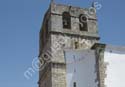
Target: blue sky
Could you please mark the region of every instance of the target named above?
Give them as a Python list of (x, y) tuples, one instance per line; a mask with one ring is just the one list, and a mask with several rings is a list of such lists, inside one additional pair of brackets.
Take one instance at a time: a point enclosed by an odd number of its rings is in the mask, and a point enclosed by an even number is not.
[[(24, 76), (23, 74), (28, 68), (32, 66), (32, 60), (36, 57), (38, 56), (39, 38), (39, 32), (44, 14), (47, 9), (49, 5), (50, 0), (0, 0), (0, 87), (39, 87), (37, 86), (38, 76), (38, 72), (34, 73), (31, 79), (27, 80)], [(121, 45), (125, 46), (125, 9), (125, 1), (123, 0), (98, 0), (99, 4), (101, 4), (102, 8), (98, 10), (97, 9), (98, 22), (99, 32), (101, 39), (100, 41), (104, 43), (116, 45)], [(91, 6), (91, 2), (94, 0), (56, 0), (57, 3), (71, 4), (71, 5), (83, 7), (87, 7)]]

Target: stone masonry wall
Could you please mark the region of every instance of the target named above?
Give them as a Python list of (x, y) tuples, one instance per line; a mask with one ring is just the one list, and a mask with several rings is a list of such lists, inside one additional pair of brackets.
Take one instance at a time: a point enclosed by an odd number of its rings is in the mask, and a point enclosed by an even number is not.
[(65, 63), (64, 54), (64, 50), (67, 49), (75, 49), (76, 46), (78, 47), (76, 49), (90, 49), (92, 45), (93, 47), (94, 43), (99, 42), (95, 39), (91, 39), (82, 37), (73, 36), (69, 36), (60, 34), (52, 34), (51, 37), (51, 45), (52, 43), (51, 47), (52, 53), (53, 56), (52, 61), (55, 62)]
[[(46, 67), (48, 67), (49, 68), (44, 68), (40, 73), (39, 87), (66, 87), (66, 67), (64, 55), (64, 50), (67, 49), (90, 49), (93, 44), (97, 42), (98, 42), (99, 38), (98, 34), (97, 23), (96, 13), (90, 14), (90, 9), (88, 8), (83, 8), (68, 6), (51, 3), (49, 11), (47, 15), (50, 15), (44, 19), (49, 19), (49, 23), (48, 27), (49, 35), (48, 37), (44, 37), (47, 35), (43, 35), (40, 40), (44, 45), (40, 44), (41, 45), (40, 52), (42, 53), (43, 49), (46, 51), (44, 52), (48, 51), (51, 52), (51, 65)], [(62, 21), (63, 23), (62, 17), (62, 13), (65, 11), (70, 12), (71, 18), (71, 29), (63, 29), (63, 28)], [(87, 20), (88, 26), (88, 31), (80, 31), (79, 26), (80, 22), (79, 21), (79, 16), (80, 14), (84, 14), (87, 16), (88, 22)], [(44, 25), (43, 24), (45, 30), (42, 31), (46, 31), (45, 23), (43, 23)], [(46, 47), (45, 46), (46, 44), (50, 44)], [(44, 43), (42, 41), (48, 41)], [(44, 32), (41, 33), (45, 34)]]

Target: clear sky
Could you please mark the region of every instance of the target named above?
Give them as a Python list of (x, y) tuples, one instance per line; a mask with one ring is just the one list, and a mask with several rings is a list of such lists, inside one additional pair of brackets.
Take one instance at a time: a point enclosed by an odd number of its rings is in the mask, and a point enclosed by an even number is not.
[[(38, 56), (39, 38), (39, 32), (44, 14), (47, 9), (49, 5), (50, 0), (0, 0), (0, 87), (38, 87), (37, 83), (38, 79), (38, 72), (35, 72), (32, 77), (28, 80), (24, 77), (24, 73), (28, 68), (32, 66), (32, 60), (36, 57)], [(97, 11), (98, 21), (99, 33), (101, 38), (101, 42), (109, 44), (120, 45), (121, 45), (125, 46), (125, 0), (98, 0), (99, 4), (101, 4), (102, 8), (98, 10)], [(91, 6), (91, 2), (94, 0), (56, 0), (56, 2), (61, 3), (75, 5), (73, 6), (87, 7)]]

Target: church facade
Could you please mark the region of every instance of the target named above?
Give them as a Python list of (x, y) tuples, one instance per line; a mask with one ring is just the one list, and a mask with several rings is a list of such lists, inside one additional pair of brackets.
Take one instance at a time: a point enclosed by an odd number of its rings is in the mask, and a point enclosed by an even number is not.
[[(98, 32), (96, 12), (94, 6), (90, 6), (90, 8), (83, 8), (65, 5), (59, 4), (55, 4), (53, 1), (50, 5), (50, 6), (45, 15), (42, 26), (40, 32), (40, 39), (39, 43), (40, 45), (39, 54), (39, 58), (40, 62), (42, 61), (39, 72), (39, 82), (38, 80), (39, 87), (91, 87), (117, 87), (112, 85), (107, 81), (109, 81), (113, 82), (110, 80), (110, 74), (109, 77), (107, 73), (108, 71), (112, 76), (111, 71), (113, 71), (109, 69), (112, 67), (115, 67), (111, 61), (114, 59), (108, 60), (108, 54), (105, 54), (109, 51), (106, 51), (107, 47), (107, 45), (99, 43), (99, 39), (100, 39)], [(110, 49), (109, 53), (113, 52), (114, 49)], [(125, 52), (124, 48), (122, 48), (123, 52)], [(111, 62), (112, 66), (109, 66)], [(118, 61), (113, 61), (116, 62)], [(119, 86), (122, 87), (124, 86)]]

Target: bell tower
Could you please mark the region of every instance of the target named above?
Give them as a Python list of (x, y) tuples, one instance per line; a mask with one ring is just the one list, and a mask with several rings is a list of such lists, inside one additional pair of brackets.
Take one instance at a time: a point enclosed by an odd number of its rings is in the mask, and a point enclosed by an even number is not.
[(64, 55), (64, 50), (67, 49), (90, 49), (93, 45), (94, 43), (98, 43), (99, 39), (97, 24), (96, 11), (94, 7), (92, 6), (89, 8), (83, 8), (65, 5), (60, 4), (56, 4), (52, 1), (49, 8), (46, 13), (44, 17), (43, 23), (40, 32), (40, 38), (39, 45), (40, 43), (39, 52), (39, 58), (42, 62), (40, 66), (39, 77), (39, 87), (66, 87), (66, 65)]

